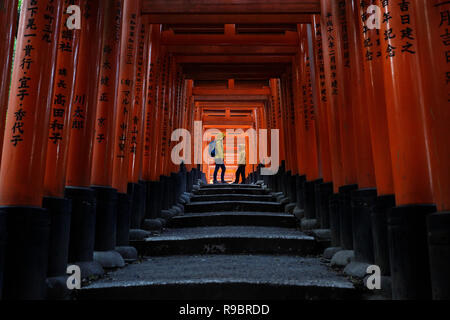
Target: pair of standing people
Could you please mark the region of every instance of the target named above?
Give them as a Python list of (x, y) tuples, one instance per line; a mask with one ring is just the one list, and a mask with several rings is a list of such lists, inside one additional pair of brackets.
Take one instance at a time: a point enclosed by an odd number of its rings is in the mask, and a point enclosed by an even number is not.
[[(226, 183), (224, 179), (226, 168), (224, 161), (224, 153), (223, 140), (225, 136), (223, 133), (219, 133), (215, 141), (215, 153), (214, 157), (215, 161), (215, 169), (213, 177), (213, 183), (218, 185), (217, 177), (218, 171), (221, 170), (221, 183)], [(239, 183), (239, 176), (241, 176), (242, 183), (245, 183), (245, 172), (246, 160), (245, 145), (240, 144), (239, 147), (239, 151), (238, 168), (236, 172), (235, 184)]]

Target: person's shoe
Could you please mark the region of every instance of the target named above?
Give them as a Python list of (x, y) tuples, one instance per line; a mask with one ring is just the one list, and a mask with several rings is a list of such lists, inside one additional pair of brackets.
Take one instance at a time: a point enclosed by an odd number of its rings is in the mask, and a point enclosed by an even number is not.
[(222, 181), (221, 184), (229, 184), (225, 181)]
[(212, 182), (214, 183), (212, 184), (218, 184), (220, 183), (216, 180)]

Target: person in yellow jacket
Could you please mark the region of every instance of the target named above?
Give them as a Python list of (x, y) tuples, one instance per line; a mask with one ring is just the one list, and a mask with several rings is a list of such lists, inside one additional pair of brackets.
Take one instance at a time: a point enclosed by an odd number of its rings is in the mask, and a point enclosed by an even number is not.
[(216, 184), (218, 183), (217, 178), (217, 174), (220, 168), (222, 170), (221, 173), (221, 183), (225, 183), (224, 177), (225, 175), (226, 168), (224, 162), (224, 153), (223, 140), (225, 136), (222, 132), (217, 135), (216, 139), (215, 148), (215, 169), (213, 179), (214, 177), (213, 183)]
[(238, 184), (239, 182), (239, 176), (241, 176), (242, 180), (241, 184), (244, 184), (245, 182), (245, 174), (246, 162), (246, 158), (245, 145), (241, 144), (240, 144), (238, 148), (239, 153), (238, 154), (238, 168), (236, 171), (236, 175), (235, 182), (233, 183)]

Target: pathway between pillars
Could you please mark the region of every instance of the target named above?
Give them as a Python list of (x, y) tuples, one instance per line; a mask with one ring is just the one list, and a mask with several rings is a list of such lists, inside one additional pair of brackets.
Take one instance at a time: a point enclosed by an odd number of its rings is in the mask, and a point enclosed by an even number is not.
[(130, 243), (135, 246), (142, 257), (141, 261), (110, 273), (105, 278), (80, 289), (78, 299), (351, 299), (358, 298), (358, 292), (348, 280), (330, 269), (320, 261), (319, 255), (323, 250), (323, 245), (297, 228), (298, 223), (293, 215), (284, 213), (284, 208), (268, 190), (256, 185), (205, 185), (195, 191), (190, 199), (190, 203), (185, 205), (185, 213), (172, 219), (167, 228), (161, 234)]

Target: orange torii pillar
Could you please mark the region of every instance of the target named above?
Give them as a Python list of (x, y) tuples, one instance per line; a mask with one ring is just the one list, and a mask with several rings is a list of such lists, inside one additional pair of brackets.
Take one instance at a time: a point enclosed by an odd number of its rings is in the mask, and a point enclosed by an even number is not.
[(285, 167), (284, 130), (281, 114), (282, 114), (279, 95), (279, 79), (270, 79), (271, 100), (275, 115), (274, 124), (274, 129), (279, 131), (279, 159), (281, 163), (277, 173), (273, 176), (273, 180), (274, 190), (281, 192), (283, 191), (283, 185), (281, 180), (284, 173)]
[[(362, 52), (362, 59), (364, 66), (365, 99), (364, 100), (368, 116), (372, 149), (377, 195), (375, 203), (371, 209), (372, 229), (374, 257), (374, 263), (380, 267), (382, 275), (390, 275), (388, 239), (387, 214), (389, 209), (395, 206), (395, 201), (391, 159), (389, 137), (386, 109), (386, 99), (384, 87), (383, 58), (380, 39), (380, 31), (376, 29), (371, 29), (367, 26), (370, 16), (367, 12), (369, 8), (366, 0), (361, 0), (356, 3), (360, 16), (354, 20), (359, 22), (359, 29)], [(377, 0), (372, 3), (381, 8), (381, 0)], [(369, 13), (373, 14), (373, 10)]]
[(129, 149), (131, 145), (131, 137), (129, 129), (132, 125), (132, 117), (135, 104), (136, 86), (136, 75), (138, 59), (139, 32), (139, 28), (141, 17), (140, 13), (141, 9), (140, 2), (132, 0), (124, 0), (122, 19), (122, 26), (120, 46), (119, 73), (117, 95), (117, 102), (115, 122), (114, 149), (112, 187), (117, 190), (117, 209), (116, 246), (115, 250), (121, 254), (124, 260), (129, 261), (135, 261), (137, 258), (137, 252), (135, 248), (129, 246), (129, 237), (131, 218), (131, 200), (127, 192), (128, 191)]
[(304, 134), (303, 113), (303, 95), (301, 89), (302, 79), (300, 58), (299, 53), (293, 57), (292, 65), (293, 67), (293, 72), (292, 85), (293, 89), (295, 110), (294, 113), (296, 127), (295, 125), (296, 146), (295, 151), (297, 153), (296, 157), (297, 161), (298, 173), (295, 179), (297, 205), (293, 212), (293, 213), (300, 221), (304, 216), (304, 184), (306, 180), (306, 148)]
[[(104, 3), (96, 0), (86, 0), (82, 6), (83, 18), (79, 48), (77, 70), (74, 91), (70, 128), (70, 134), (66, 180), (65, 197), (72, 201), (72, 209), (70, 227), (69, 256), (69, 263), (78, 265), (82, 272), (82, 278), (104, 274), (103, 269), (99, 263), (93, 261), (95, 234), (96, 208), (95, 192), (90, 187), (90, 178), (94, 137), (95, 117), (97, 101), (97, 90), (99, 79), (102, 43), (101, 38), (103, 26)], [(100, 40), (92, 42), (92, 38)]]
[(151, 32), (151, 28), (145, 16), (142, 16), (139, 25), (139, 35), (138, 44), (137, 63), (135, 79), (135, 93), (131, 123), (129, 127), (130, 143), (128, 151), (128, 193), (131, 198), (131, 206), (130, 239), (136, 239), (137, 231), (133, 231), (140, 229), (145, 215), (145, 209), (146, 185), (143, 179), (144, 128), (145, 124), (146, 100), (146, 82), (148, 51), (148, 36), (147, 34)]
[(334, 193), (330, 197), (330, 224), (332, 243), (334, 248), (324, 252), (324, 257), (331, 258), (336, 251), (340, 250), (342, 245), (341, 232), (341, 225), (339, 199), (340, 197), (339, 188), (345, 185), (344, 178), (344, 173), (342, 157), (342, 141), (340, 121), (341, 116), (340, 111), (340, 101), (339, 96), (342, 89), (342, 79), (338, 75), (337, 66), (338, 62), (337, 35), (337, 30), (338, 26), (333, 19), (333, 13), (331, 9), (332, 2), (328, 0), (321, 0), (322, 13), (320, 19), (320, 26), (322, 33), (322, 48), (324, 57), (325, 77), (325, 87), (329, 109), (327, 114), (329, 130), (329, 137), (330, 153), (333, 182), (333, 189)]
[(14, 43), (17, 29), (18, 0), (0, 0), (0, 61), (2, 61), (0, 68), (0, 83), (2, 84), (0, 87), (0, 160), (2, 150), (8, 101), (9, 93), (9, 86), (11, 78), (11, 69), (13, 58)]
[(53, 87), (51, 106), (50, 123), (48, 137), (44, 183), (44, 192), (43, 207), (47, 209), (51, 218), (48, 275), (47, 283), (49, 283), (48, 298), (58, 298), (58, 292), (51, 289), (66, 286), (66, 275), (68, 258), (70, 230), (71, 208), (71, 201), (64, 197), (69, 141), (70, 127), (73, 110), (74, 87), (77, 71), (80, 30), (74, 29), (69, 29), (67, 22), (71, 15), (67, 10), (69, 6), (74, 5), (80, 6), (86, 2), (79, 0), (73, 1), (65, 0), (64, 2), (58, 43), (56, 69)]
[[(357, 176), (355, 156), (356, 152), (355, 136), (353, 116), (353, 108), (351, 96), (351, 82), (352, 70), (350, 60), (348, 26), (346, 16), (346, 7), (345, 0), (332, 1), (328, 0), (322, 0), (322, 11), (323, 27), (327, 33), (326, 40), (326, 45), (332, 54), (330, 60), (330, 75), (329, 90), (333, 100), (333, 108), (338, 116), (339, 122), (340, 139), (342, 172), (342, 181), (335, 181), (334, 188), (339, 190), (339, 208), (340, 232), (341, 244), (344, 249), (349, 250), (353, 250), (353, 241), (351, 199), (351, 192), (357, 189)], [(337, 208), (333, 203), (333, 211)]]
[(300, 124), (303, 128), (305, 169), (306, 179), (303, 186), (303, 191), (304, 211), (305, 217), (302, 221), (302, 228), (307, 229), (314, 229), (318, 227), (318, 222), (316, 212), (316, 202), (315, 191), (316, 185), (323, 183), (323, 179), (320, 178), (319, 173), (318, 141), (317, 132), (317, 115), (313, 93), (312, 78), (312, 71), (310, 49), (312, 46), (312, 34), (310, 25), (303, 24), (298, 26), (298, 30), (300, 42), (299, 62), (301, 75), (300, 77), (301, 85), (300, 91), (301, 101)]
[(320, 218), (320, 222), (321, 228), (330, 229), (329, 199), (333, 192), (333, 182), (329, 128), (328, 119), (328, 115), (330, 106), (328, 102), (326, 83), (322, 33), (320, 19), (320, 15), (312, 15), (312, 41), (314, 60), (315, 76), (314, 87), (316, 91), (315, 96), (317, 100), (317, 118), (318, 130), (320, 172), (324, 183), (316, 184), (316, 206), (317, 214)]
[(425, 94), (429, 84), (423, 84), (417, 68), (421, 66), (420, 56), (428, 49), (416, 39), (424, 34), (419, 34), (418, 10), (422, 10), (423, 6), (418, 6), (416, 2), (407, 1), (397, 2), (382, 2), (381, 36), (387, 111), (395, 194), (397, 207), (391, 209), (388, 215), (390, 260), (393, 299), (426, 299), (431, 297), (426, 222), (426, 216), (436, 211), (431, 184), (429, 154), (429, 144), (426, 138), (426, 121), (424, 121), (424, 111), (431, 107), (424, 104)]
[(115, 249), (116, 245), (117, 223), (117, 208), (118, 200), (117, 189), (113, 189), (113, 168), (115, 144), (115, 126), (117, 114), (119, 79), (119, 70), (123, 1), (107, 2), (103, 15), (104, 25), (102, 39), (102, 52), (100, 76), (97, 98), (96, 120), (91, 175), (91, 184), (96, 193), (96, 223), (94, 260), (99, 262), (104, 267), (121, 267), (125, 265), (123, 258)]
[(359, 25), (360, 14), (356, 6), (357, 0), (346, 0), (344, 4), (346, 16), (348, 36), (348, 42), (351, 74), (349, 86), (352, 94), (349, 97), (353, 112), (353, 123), (355, 138), (355, 144), (353, 149), (355, 154), (355, 166), (357, 177), (357, 181), (359, 189), (352, 192), (351, 196), (352, 204), (352, 222), (354, 259), (346, 268), (344, 272), (349, 275), (363, 277), (366, 275), (367, 265), (374, 265), (374, 255), (372, 229), (371, 214), (371, 208), (375, 203), (377, 195), (370, 127), (367, 113), (366, 100), (367, 89), (365, 87), (363, 52), (363, 47), (361, 44), (360, 23)]
[(63, 2), (25, 0), (22, 4), (18, 29), (16, 49), (8, 107), (8, 114), (5, 129), (0, 175), (0, 226), (1, 234), (6, 236), (0, 249), (0, 274), (3, 278), (3, 299), (41, 299), (45, 297), (46, 286), (45, 279), (47, 275), (50, 219), (48, 211), (42, 208), (47, 140), (54, 78), (57, 42)]
[[(295, 141), (294, 144), (291, 140), (290, 129), (290, 125), (288, 120), (289, 116), (289, 111), (290, 107), (289, 102), (287, 96), (286, 74), (284, 74), (280, 80), (280, 100), (281, 120), (284, 129), (283, 133), (285, 140), (286, 145), (291, 146), (295, 146)], [(292, 156), (293, 152), (287, 152), (286, 155), (286, 159), (284, 169), (282, 173), (281, 178), (282, 190), (288, 202), (293, 202), (291, 194), (291, 190), (289, 182), (290, 177), (292, 174), (292, 167), (293, 161)]]
[(144, 136), (144, 143), (142, 176), (146, 186), (146, 195), (145, 218), (143, 226), (144, 229), (152, 228), (151, 222), (154, 222), (156, 230), (161, 228), (161, 222), (156, 220), (159, 214), (158, 208), (159, 204), (160, 185), (159, 178), (156, 178), (155, 171), (157, 150), (155, 143), (159, 140), (158, 122), (159, 114), (158, 101), (159, 95), (160, 61), (160, 50), (159, 46), (161, 33), (161, 25), (154, 24), (150, 26), (147, 39), (148, 47), (148, 60), (146, 78), (147, 78), (146, 93), (145, 121)]
[(450, 300), (450, 277), (448, 273), (450, 269), (450, 161), (450, 144), (449, 140), (450, 134), (450, 48), (450, 3), (446, 1), (415, 1), (411, 3), (416, 7), (415, 14), (417, 30), (418, 44), (422, 50), (421, 55), (420, 74), (423, 80), (422, 85), (424, 90), (425, 106), (422, 110), (426, 123), (428, 147), (431, 171), (434, 203), (436, 203), (438, 212), (430, 215), (427, 220), (431, 279), (433, 299)]

